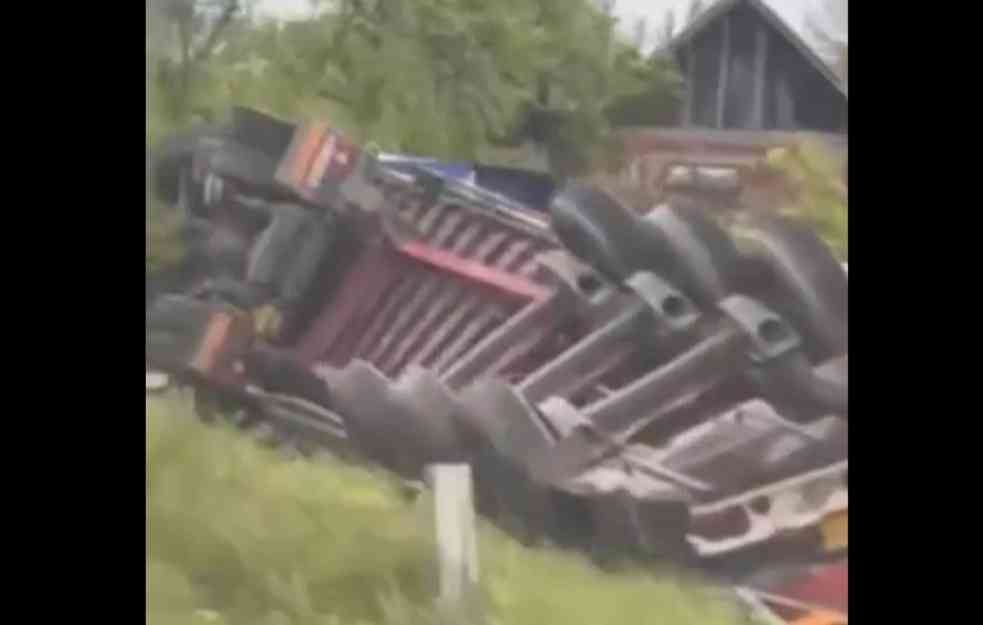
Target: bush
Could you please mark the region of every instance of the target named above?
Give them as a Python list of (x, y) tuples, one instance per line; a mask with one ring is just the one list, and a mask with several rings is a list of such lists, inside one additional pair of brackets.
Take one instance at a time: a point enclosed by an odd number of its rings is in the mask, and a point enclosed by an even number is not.
[(833, 250), (840, 260), (846, 261), (848, 256), (848, 193), (843, 173), (846, 164), (817, 142), (803, 141), (799, 145), (776, 149), (770, 152), (767, 159), (767, 165), (783, 175), (794, 192), (795, 201), (784, 208), (784, 213), (803, 220), (812, 225)]
[[(411, 503), (389, 476), (326, 458), (306, 460), (263, 448), (230, 427), (205, 425), (193, 418), (190, 401), (183, 396), (147, 399), (147, 622), (151, 625), (200, 623), (245, 625), (334, 624), (425, 625), (441, 621), (430, 606), (435, 592), (433, 550), (426, 502)], [(602, 572), (578, 555), (549, 549), (527, 549), (482, 523), (479, 540), (482, 592), (490, 622), (505, 625), (602, 625), (618, 623), (675, 625), (713, 625), (739, 622), (736, 608), (693, 580), (641, 571)]]

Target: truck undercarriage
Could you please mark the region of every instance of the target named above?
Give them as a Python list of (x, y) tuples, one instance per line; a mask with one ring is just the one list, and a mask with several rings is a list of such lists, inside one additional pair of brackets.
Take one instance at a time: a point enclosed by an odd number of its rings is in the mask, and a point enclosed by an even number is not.
[(846, 272), (811, 230), (781, 218), (763, 216), (736, 233), (726, 231), (704, 210), (665, 205), (639, 216), (597, 188), (573, 183), (555, 191), (546, 206), (535, 207), (423, 168), (393, 168), (322, 123), (296, 126), (247, 110), (236, 110), (229, 125), (176, 136), (153, 155), (151, 185), (158, 198), (184, 212), (189, 251), (182, 266), (148, 288), (147, 364), (241, 415), (243, 428), (262, 429), (273, 442), (306, 451), (331, 450), (382, 466), (407, 480), (418, 480), (429, 463), (463, 461), (473, 466), (478, 512), (527, 542), (545, 540), (605, 558), (665, 559), (698, 568), (736, 585), (757, 587), (759, 603), (789, 622), (825, 609), (829, 623), (846, 622), (846, 586), (828, 596), (808, 596), (803, 579), (846, 576), (848, 377)]

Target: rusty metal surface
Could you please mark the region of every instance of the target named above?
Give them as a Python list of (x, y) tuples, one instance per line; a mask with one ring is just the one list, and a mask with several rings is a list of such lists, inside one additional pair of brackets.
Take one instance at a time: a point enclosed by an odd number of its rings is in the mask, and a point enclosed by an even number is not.
[[(746, 131), (684, 128), (643, 127), (622, 129), (617, 132), (625, 148), (626, 163), (618, 177), (631, 187), (660, 195), (696, 199), (722, 210), (779, 208), (788, 199), (790, 191), (781, 177), (761, 167), (770, 149), (795, 145), (803, 141), (817, 142), (845, 161), (849, 149), (846, 136), (830, 133)], [(729, 189), (723, 194), (712, 184), (672, 190), (669, 178), (673, 168), (680, 167), (719, 168), (728, 170), (737, 177), (737, 189)], [(651, 209), (651, 201), (643, 211)]]
[(699, 128), (640, 127), (619, 129), (618, 134), (625, 143), (628, 154), (639, 154), (647, 152), (670, 150), (686, 154), (743, 154), (747, 153), (760, 154), (770, 148), (794, 144), (803, 140), (814, 140), (821, 141), (833, 149), (845, 152), (848, 148), (848, 141), (844, 135), (833, 133), (723, 130)]

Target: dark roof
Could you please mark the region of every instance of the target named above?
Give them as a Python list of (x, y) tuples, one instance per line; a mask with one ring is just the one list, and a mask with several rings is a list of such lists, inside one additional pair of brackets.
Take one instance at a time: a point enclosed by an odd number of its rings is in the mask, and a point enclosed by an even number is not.
[(667, 44), (667, 50), (675, 50), (689, 41), (718, 18), (737, 6), (743, 3), (755, 10), (769, 23), (814, 66), (830, 84), (847, 99), (847, 87), (836, 75), (825, 61), (779, 16), (761, 0), (719, 0), (701, 13)]

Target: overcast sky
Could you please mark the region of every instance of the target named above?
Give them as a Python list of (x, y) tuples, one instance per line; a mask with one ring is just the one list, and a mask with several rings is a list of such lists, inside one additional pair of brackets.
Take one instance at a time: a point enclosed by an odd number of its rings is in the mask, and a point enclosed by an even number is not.
[[(677, 25), (685, 14), (691, 0), (615, 0), (614, 13), (619, 19), (623, 31), (630, 36), (634, 31), (635, 25), (640, 18), (647, 17), (648, 30), (653, 30), (664, 21), (667, 9), (675, 11)], [(801, 33), (804, 27), (805, 15), (820, 9), (820, 0), (765, 0), (765, 2), (791, 26)], [(258, 11), (264, 14), (285, 19), (303, 16), (311, 10), (310, 0), (258, 0)]]
[[(640, 18), (647, 18), (647, 28), (653, 30), (663, 23), (667, 10), (673, 10), (675, 14), (675, 23), (678, 30), (692, 0), (616, 0), (614, 12), (619, 19), (619, 24), (625, 32), (630, 34), (634, 32), (634, 26)], [(820, 9), (820, 0), (765, 0), (765, 4), (770, 7), (800, 34), (804, 28), (805, 16), (809, 13)], [(710, 2), (703, 3), (708, 6), (713, 4)]]

